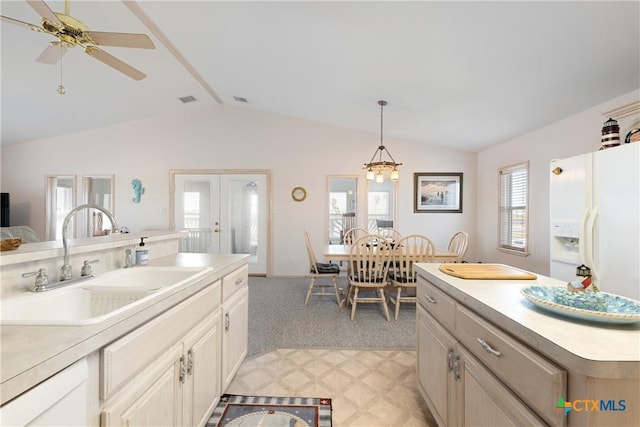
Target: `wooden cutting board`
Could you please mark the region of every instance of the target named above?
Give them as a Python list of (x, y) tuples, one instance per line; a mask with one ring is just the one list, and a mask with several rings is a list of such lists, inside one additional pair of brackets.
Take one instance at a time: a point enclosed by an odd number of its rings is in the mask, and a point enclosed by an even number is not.
[(478, 280), (489, 279), (530, 280), (534, 280), (538, 277), (531, 273), (509, 266), (501, 264), (467, 263), (462, 263), (458, 264), (443, 264), (439, 267), (440, 271), (452, 276), (465, 279), (474, 279)]

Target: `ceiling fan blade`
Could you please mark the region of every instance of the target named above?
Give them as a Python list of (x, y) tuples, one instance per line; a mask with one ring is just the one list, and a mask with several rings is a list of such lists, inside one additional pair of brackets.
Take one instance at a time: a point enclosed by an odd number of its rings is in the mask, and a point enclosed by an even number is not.
[(137, 48), (154, 49), (155, 46), (151, 39), (145, 34), (122, 33), (112, 32), (107, 32), (87, 31), (82, 34), (87, 36), (97, 45)]
[(85, 47), (85, 52), (89, 55), (95, 58), (109, 66), (136, 80), (140, 80), (144, 79), (147, 75), (140, 71), (102, 50), (96, 47), (92, 46)]
[(36, 62), (48, 64), (55, 64), (59, 62), (62, 57), (69, 49), (65, 47), (60, 45), (55, 44), (55, 45), (50, 44), (41, 54), (36, 60)]
[(51, 22), (57, 25), (62, 25), (62, 22), (60, 20), (44, 1), (40, 0), (26, 0), (29, 5), (43, 18), (45, 18)]
[(37, 25), (25, 22), (11, 18), (4, 16), (0, 15), (0, 18), (5, 22), (17, 25), (26, 27), (35, 31), (44, 31), (44, 29), (43, 29)]

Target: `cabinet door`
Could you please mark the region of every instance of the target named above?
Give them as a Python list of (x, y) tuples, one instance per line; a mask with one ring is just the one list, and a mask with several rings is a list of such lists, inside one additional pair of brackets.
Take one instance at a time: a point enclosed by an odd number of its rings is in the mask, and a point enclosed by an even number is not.
[(247, 353), (248, 345), (248, 288), (246, 287), (235, 294), (232, 299), (225, 303), (223, 307), (223, 358), (222, 391), (224, 391), (230, 383)]
[(454, 408), (455, 396), (455, 379), (450, 370), (450, 358), (455, 357), (455, 340), (439, 325), (437, 321), (424, 310), (421, 305), (417, 305), (417, 359), (418, 380), (433, 415), (439, 425), (456, 425)]
[(148, 377), (153, 379), (148, 383), (142, 378), (137, 378), (140, 382), (129, 389), (124, 390), (119, 400), (103, 411), (101, 423), (102, 427), (121, 426), (177, 426), (182, 424), (182, 388), (180, 382), (181, 363), (179, 357), (173, 359), (174, 363), (168, 365), (164, 364), (164, 369), (160, 370), (158, 375)]
[(487, 426), (541, 426), (546, 424), (539, 418), (504, 385), (492, 374), (473, 356), (460, 345), (457, 350), (461, 356), (459, 366), (461, 377), (459, 387), (463, 387), (458, 399), (458, 425)]
[(221, 343), (220, 328), (220, 312), (216, 311), (206, 318), (185, 340), (186, 375), (183, 390), (183, 422), (185, 426), (204, 426), (209, 417), (221, 394), (220, 389), (220, 378), (221, 360), (220, 347)]

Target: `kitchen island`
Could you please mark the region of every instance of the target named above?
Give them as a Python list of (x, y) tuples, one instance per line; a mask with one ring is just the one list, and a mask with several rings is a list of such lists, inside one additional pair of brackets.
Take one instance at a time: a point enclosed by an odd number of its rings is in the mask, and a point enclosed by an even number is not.
[[(126, 400), (135, 397), (134, 386), (144, 380), (154, 380), (155, 371), (151, 372), (146, 368), (158, 364), (156, 359), (168, 358), (177, 346), (187, 346), (185, 342), (163, 344), (162, 340), (175, 329), (176, 334), (183, 334), (179, 328), (188, 327), (191, 321), (195, 328), (206, 323), (212, 332), (203, 330), (201, 336), (214, 337), (207, 344), (215, 355), (222, 371), (211, 375), (232, 376), (246, 354), (246, 330), (246, 319), (247, 277), (248, 255), (176, 254), (152, 259), (150, 266), (177, 266), (206, 267), (206, 274), (185, 286), (180, 286), (131, 310), (127, 310), (105, 323), (101, 322), (84, 325), (3, 325), (0, 337), (1, 386), (0, 393), (3, 405), (27, 390), (46, 380), (77, 361), (87, 358), (89, 368), (87, 409), (88, 419), (85, 425), (116, 425), (126, 418), (119, 410), (126, 407)], [(239, 320), (232, 326), (240, 335), (237, 340), (223, 337), (222, 325), (224, 313), (236, 307), (241, 307), (236, 316)], [(189, 415), (179, 414), (173, 419), (190, 424)], [(224, 340), (235, 343), (229, 354), (222, 346)], [(136, 348), (136, 334), (139, 330), (144, 348)], [(152, 364), (140, 358), (140, 363), (134, 361), (137, 355), (144, 356), (146, 351)], [(122, 371), (116, 363), (122, 354), (125, 358)], [(225, 377), (218, 383), (223, 390), (228, 383)], [(148, 331), (157, 331), (160, 327), (164, 334), (149, 335)], [(220, 391), (213, 384), (207, 384), (210, 390)], [(114, 360), (113, 364), (105, 364), (106, 359)], [(223, 370), (224, 362), (230, 365)], [(152, 348), (157, 354), (148, 353)], [(148, 268), (137, 265), (136, 269)], [(209, 408), (214, 402), (207, 402)], [(131, 368), (139, 365), (139, 370)]]
[(439, 264), (419, 264), (417, 322), (418, 375), (421, 392), (439, 425), (505, 424), (596, 425), (640, 425), (640, 326), (636, 324), (604, 324), (568, 318), (545, 311), (526, 300), (519, 291), (528, 285), (551, 286), (566, 286), (564, 282), (538, 275), (535, 280), (471, 280), (454, 277), (439, 270)]

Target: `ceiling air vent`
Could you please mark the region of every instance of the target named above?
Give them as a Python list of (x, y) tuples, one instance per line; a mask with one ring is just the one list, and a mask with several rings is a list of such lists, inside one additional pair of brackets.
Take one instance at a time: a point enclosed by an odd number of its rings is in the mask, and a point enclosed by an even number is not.
[(196, 98), (193, 96), (187, 96), (178, 98), (181, 102), (186, 103), (184, 104), (196, 101)]
[(247, 103), (248, 103), (248, 100), (246, 98), (237, 96), (233, 96), (233, 98), (236, 102)]

